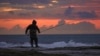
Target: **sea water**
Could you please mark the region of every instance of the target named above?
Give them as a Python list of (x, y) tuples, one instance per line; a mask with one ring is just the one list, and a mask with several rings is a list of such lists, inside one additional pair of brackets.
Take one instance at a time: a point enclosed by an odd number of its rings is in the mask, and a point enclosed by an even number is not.
[[(38, 35), (39, 46), (49, 48), (64, 47), (70, 47), (85, 46), (100, 46), (100, 34), (56, 34), (54, 35)], [(21, 46), (30, 47), (30, 42), (29, 44), (30, 39), (29, 36), (25, 35), (0, 35), (0, 47), (3, 48), (8, 47), (12, 47)]]

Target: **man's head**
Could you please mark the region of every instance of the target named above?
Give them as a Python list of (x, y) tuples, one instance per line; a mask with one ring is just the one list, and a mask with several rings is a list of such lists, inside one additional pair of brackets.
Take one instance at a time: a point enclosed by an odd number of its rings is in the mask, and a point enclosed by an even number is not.
[(36, 25), (37, 23), (35, 19), (34, 21), (33, 19), (32, 24)]

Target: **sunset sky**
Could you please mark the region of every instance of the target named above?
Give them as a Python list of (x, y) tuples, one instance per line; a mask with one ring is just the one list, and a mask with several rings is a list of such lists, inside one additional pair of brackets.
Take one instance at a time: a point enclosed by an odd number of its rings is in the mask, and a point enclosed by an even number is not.
[[(60, 20), (61, 21), (66, 24), (65, 26), (69, 27), (71, 26), (72, 28), (74, 24), (75, 27), (80, 24), (81, 26), (84, 26), (85, 24), (86, 23), (90, 25), (88, 26), (93, 25), (95, 29), (92, 33), (95, 34), (95, 33), (100, 34), (100, 0), (0, 0), (0, 34), (9, 34), (5, 32), (7, 31), (12, 34), (12, 32), (9, 32), (10, 30), (14, 29), (14, 31), (17, 31), (13, 28), (15, 27), (17, 27), (15, 26), (20, 27), (25, 30), (25, 27), (27, 27), (27, 25), (31, 24), (31, 23), (33, 19), (37, 20), (38, 24), (37, 24), (40, 28), (44, 27), (44, 26), (48, 28), (52, 26), (53, 27), (54, 27), (59, 24)], [(69, 30), (66, 27), (63, 27), (58, 29), (62, 29), (66, 28), (65, 30)], [(63, 32), (65, 34), (71, 34), (67, 32), (66, 32)], [(71, 33), (74, 34), (75, 32), (72, 31)], [(47, 33), (52, 33), (48, 31)], [(56, 29), (52, 29), (55, 30), (56, 32)], [(87, 35), (87, 32), (83, 32), (86, 33)], [(81, 27), (79, 26), (78, 26), (76, 27)], [(83, 24), (80, 23), (85, 23)], [(91, 26), (90, 28), (92, 29)], [(77, 33), (81, 33), (79, 32), (78, 32)], [(70, 26), (68, 26), (69, 24)], [(61, 33), (62, 35), (62, 31)], [(90, 33), (89, 31), (88, 33)], [(15, 33), (16, 35), (16, 32)]]

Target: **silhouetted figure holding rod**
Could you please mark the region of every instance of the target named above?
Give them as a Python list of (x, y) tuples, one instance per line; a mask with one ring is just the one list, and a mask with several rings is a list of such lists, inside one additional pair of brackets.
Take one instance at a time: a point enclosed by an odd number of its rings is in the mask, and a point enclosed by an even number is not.
[(30, 38), (30, 42), (32, 48), (33, 46), (33, 40), (35, 43), (35, 47), (38, 47), (38, 43), (37, 32), (40, 33), (40, 31), (37, 25), (35, 24), (37, 24), (36, 20), (33, 20), (32, 23), (33, 24), (31, 24), (26, 28), (25, 33), (26, 35), (29, 30)]

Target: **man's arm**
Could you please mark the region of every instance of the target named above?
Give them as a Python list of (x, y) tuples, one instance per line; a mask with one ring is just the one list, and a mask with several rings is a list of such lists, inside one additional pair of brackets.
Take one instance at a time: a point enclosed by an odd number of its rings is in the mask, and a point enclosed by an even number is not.
[(38, 34), (39, 32), (40, 34), (40, 30), (37, 25)]
[(25, 33), (26, 35), (29, 29), (30, 25), (26, 28)]

